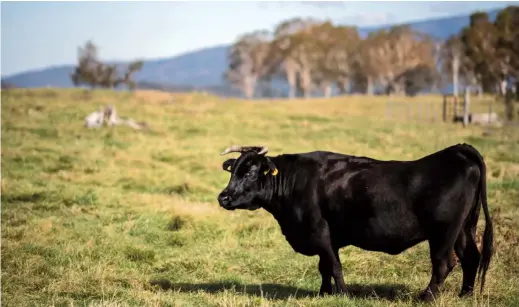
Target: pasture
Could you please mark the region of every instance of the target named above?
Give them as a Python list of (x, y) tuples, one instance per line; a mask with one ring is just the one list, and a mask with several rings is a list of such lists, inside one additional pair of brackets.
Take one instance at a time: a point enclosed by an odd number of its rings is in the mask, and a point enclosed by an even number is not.
[[(519, 132), (517, 127), (505, 127), (482, 136), (486, 129), (476, 126), (463, 127), (459, 124), (390, 120), (385, 119), (386, 97), (348, 97), (286, 101), (242, 101), (201, 94), (177, 94), (172, 101), (169, 95), (151, 92), (117, 93), (99, 90), (87, 95), (81, 90), (33, 90), (14, 89), (2, 91), (2, 143), (1, 230), (2, 306), (376, 306), (519, 306)], [(484, 292), (470, 299), (457, 299), (461, 284), (461, 269), (458, 265), (447, 279), (439, 300), (430, 304), (416, 302), (414, 297), (428, 284), (431, 269), (427, 243), (420, 244), (397, 256), (393, 256), (347, 247), (340, 250), (345, 281), (352, 291), (352, 297), (335, 296), (317, 297), (321, 279), (317, 267), (318, 257), (308, 257), (295, 253), (284, 239), (275, 220), (265, 211), (226, 211), (220, 208), (215, 198), (228, 182), (229, 174), (221, 169), (222, 162), (230, 156), (219, 156), (222, 150), (232, 144), (269, 146), (269, 155), (322, 149), (382, 159), (415, 159), (461, 141), (470, 143), (482, 153), (487, 164), (488, 200), (494, 223), (495, 251), (488, 273)], [(149, 122), (150, 130), (136, 131), (124, 126), (87, 129), (82, 126), (85, 115), (107, 104), (115, 104), (119, 115)], [(410, 104), (420, 100), (437, 101), (440, 113), (441, 97), (424, 96), (400, 99)], [(481, 212), (477, 238), (479, 243), (484, 222)]]

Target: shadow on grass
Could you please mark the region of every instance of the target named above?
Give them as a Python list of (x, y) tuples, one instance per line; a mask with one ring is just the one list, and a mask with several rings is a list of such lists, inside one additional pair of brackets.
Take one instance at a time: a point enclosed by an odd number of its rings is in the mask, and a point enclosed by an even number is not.
[[(227, 289), (231, 290), (234, 289), (237, 293), (279, 299), (313, 297), (318, 296), (318, 291), (313, 291), (285, 285), (275, 284), (247, 285), (233, 282), (223, 282), (194, 284), (186, 283), (180, 283), (172, 284), (168, 279), (150, 280), (150, 286), (158, 286), (163, 290), (170, 290), (184, 292), (193, 292), (202, 291), (208, 293), (217, 293)], [(374, 298), (392, 300), (406, 297), (410, 291), (407, 286), (399, 284), (347, 284), (348, 296), (354, 298)]]

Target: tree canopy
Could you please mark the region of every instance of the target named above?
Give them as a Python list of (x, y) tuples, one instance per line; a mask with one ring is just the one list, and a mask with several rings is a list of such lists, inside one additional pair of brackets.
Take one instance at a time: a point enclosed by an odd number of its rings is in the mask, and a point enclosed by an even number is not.
[(225, 76), (227, 81), (241, 90), (248, 99), (253, 97), (258, 80), (283, 79), (289, 84), (288, 97), (302, 96), (307, 97), (320, 91), (324, 96), (330, 96), (332, 84), (343, 94), (359, 90), (370, 96), (376, 91), (392, 95), (414, 95), (437, 88), (447, 80), (454, 84), (454, 94), (458, 95), (460, 87), (475, 86), (483, 91), (504, 95), (511, 89), (519, 89), (519, 6), (508, 6), (500, 12), (493, 22), (485, 12), (474, 12), (470, 17), (470, 23), (457, 34), (444, 41), (437, 40), (406, 25), (401, 25), (370, 33), (366, 38), (361, 38), (357, 28), (337, 25), (330, 22), (308, 18), (293, 18), (282, 22), (271, 32), (264, 30), (244, 34), (233, 44), (229, 56), (229, 66)]
[(78, 48), (78, 63), (74, 70), (70, 76), (73, 83), (76, 87), (83, 85), (89, 86), (91, 88), (101, 87), (102, 88), (114, 88), (121, 84), (126, 84), (130, 90), (135, 89), (136, 85), (132, 77), (133, 77), (134, 73), (142, 69), (143, 61), (137, 60), (130, 63), (126, 66), (121, 74), (118, 65), (112, 64), (106, 64), (99, 60), (97, 48), (92, 41), (87, 41), (84, 46)]

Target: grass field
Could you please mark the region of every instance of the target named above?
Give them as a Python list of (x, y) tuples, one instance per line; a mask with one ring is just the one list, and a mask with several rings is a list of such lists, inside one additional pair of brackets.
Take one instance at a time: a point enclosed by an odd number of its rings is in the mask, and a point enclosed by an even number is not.
[[(218, 98), (202, 94), (176, 95), (171, 102), (169, 95), (147, 92), (132, 94), (99, 91), (88, 95), (78, 90), (2, 90), (2, 169), (1, 208), (2, 306), (416, 306), (519, 306), (519, 131), (512, 127), (497, 130), (483, 137), (484, 128), (449, 124), (388, 121), (383, 118), (386, 98), (346, 97), (326, 100), (245, 102)], [(276, 221), (265, 211), (226, 211), (218, 207), (216, 196), (227, 184), (229, 174), (220, 168), (225, 158), (218, 154), (230, 144), (267, 145), (270, 149), (269, 155), (322, 149), (383, 159), (415, 159), (459, 142), (468, 142), (480, 150), (486, 159), (489, 203), (495, 229), (495, 252), (487, 277), (485, 292), (470, 299), (457, 299), (461, 284), (461, 269), (458, 265), (447, 279), (442, 296), (432, 304), (421, 304), (413, 299), (427, 284), (431, 275), (427, 243), (422, 243), (397, 256), (365, 251), (352, 247), (340, 250), (346, 284), (352, 288), (352, 297), (337, 296), (317, 297), (321, 279), (317, 267), (318, 257), (307, 257), (294, 252), (281, 234)], [(110, 102), (115, 105), (119, 114), (150, 122), (150, 131), (136, 131), (123, 126), (90, 130), (82, 127), (84, 116)], [(440, 104), (440, 97), (416, 97), (403, 100), (412, 103), (421, 99)], [(482, 216), (478, 228), (485, 227)]]

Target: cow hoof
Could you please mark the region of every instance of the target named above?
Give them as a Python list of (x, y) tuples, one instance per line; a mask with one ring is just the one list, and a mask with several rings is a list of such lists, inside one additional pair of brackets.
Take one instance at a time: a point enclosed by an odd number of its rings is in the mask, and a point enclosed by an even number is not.
[(348, 290), (346, 289), (336, 288), (334, 292), (334, 294), (339, 295), (345, 296), (349, 296), (350, 294)]
[(329, 295), (333, 294), (331, 289), (323, 288), (325, 289), (321, 288), (319, 292), (319, 296), (322, 297), (326, 296), (324, 295)]
[(434, 296), (429, 289), (426, 289), (420, 294), (419, 299), (425, 302), (430, 302), (434, 301)]
[(473, 295), (473, 289), (471, 286), (470, 288), (462, 289), (458, 296), (461, 298), (466, 297), (468, 297)]

